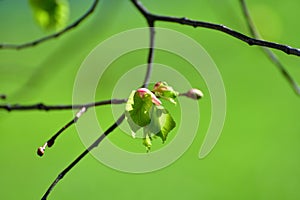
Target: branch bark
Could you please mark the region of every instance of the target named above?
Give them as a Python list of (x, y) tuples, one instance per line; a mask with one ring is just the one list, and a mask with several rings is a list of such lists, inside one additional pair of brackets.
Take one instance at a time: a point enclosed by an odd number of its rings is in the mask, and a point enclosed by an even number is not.
[(18, 111), (31, 110), (41, 110), (45, 111), (60, 110), (74, 110), (83, 108), (81, 107), (91, 108), (89, 107), (94, 107), (111, 104), (122, 104), (127, 102), (127, 99), (109, 99), (111, 100), (107, 100), (90, 103), (85, 104), (69, 105), (48, 105), (41, 103), (30, 105), (21, 105), (17, 104), (11, 105), (8, 104), (4, 105), (0, 105), (0, 110), (15, 111), (20, 110)]
[(150, 12), (142, 5), (140, 1), (136, 0), (131, 0), (132, 2), (147, 20), (151, 19), (153, 22), (158, 21), (174, 23), (190, 26), (195, 27), (193, 28), (200, 27), (210, 29), (222, 32), (242, 41), (250, 45), (251, 46), (255, 45), (257, 46), (266, 47), (274, 49), (279, 50), (286, 53), (287, 54), (293, 55), (300, 56), (300, 49), (296, 48), (286, 45), (281, 44), (258, 39), (252, 38), (232, 29), (220, 24), (216, 24), (202, 21), (191, 20), (185, 17), (179, 18), (178, 17), (166, 16), (154, 14)]
[(154, 25), (155, 20), (150, 14), (143, 9), (142, 5), (138, 1), (132, 0), (133, 5), (139, 10), (146, 20), (149, 28), (150, 38), (148, 55), (147, 62), (147, 69), (144, 81), (142, 87), (147, 88), (149, 84), (151, 75), (154, 56), (154, 52), (155, 34), (155, 23)]

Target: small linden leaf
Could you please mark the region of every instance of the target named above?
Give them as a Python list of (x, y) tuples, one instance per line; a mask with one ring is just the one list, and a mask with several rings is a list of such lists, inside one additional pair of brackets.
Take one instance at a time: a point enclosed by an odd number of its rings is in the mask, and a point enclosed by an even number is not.
[(34, 17), (39, 25), (44, 29), (59, 29), (65, 26), (69, 16), (69, 5), (67, 0), (29, 0), (31, 6), (33, 10), (34, 16)]
[(141, 97), (139, 93), (140, 92), (134, 91), (129, 98), (126, 106), (126, 110), (127, 114), (126, 113), (127, 119), (129, 124), (135, 133), (140, 127), (143, 127), (149, 124), (151, 120), (150, 117), (150, 110), (153, 105), (151, 95), (147, 94), (145, 94)]
[(164, 107), (160, 106), (156, 106), (154, 107), (153, 107), (151, 115), (151, 123), (146, 127), (145, 128), (147, 131), (161, 138), (164, 144), (165, 140), (166, 141), (168, 134), (171, 130), (175, 128), (176, 124), (174, 120), (167, 110)]
[(126, 118), (129, 125), (131, 129), (131, 133), (132, 137), (135, 137), (136, 134), (135, 134), (141, 127), (136, 124), (132, 119), (130, 114), (130, 111), (134, 110), (133, 109), (134, 100), (133, 98), (135, 94), (136, 91), (132, 91), (130, 95), (126, 104), (125, 113)]

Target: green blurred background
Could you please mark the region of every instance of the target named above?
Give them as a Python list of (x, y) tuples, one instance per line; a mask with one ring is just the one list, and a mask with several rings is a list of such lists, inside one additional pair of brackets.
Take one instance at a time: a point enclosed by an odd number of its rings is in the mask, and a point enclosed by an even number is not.
[[(164, 52), (156, 52), (155, 61), (179, 69), (190, 81), (194, 87), (201, 88), (207, 96), (198, 104), (201, 111), (201, 119), (197, 136), (188, 151), (173, 164), (161, 170), (145, 174), (130, 174), (117, 171), (105, 166), (88, 154), (56, 187), (49, 199), (198, 199), (300, 199), (300, 146), (299, 99), (276, 68), (268, 61), (258, 47), (249, 47), (243, 43), (224, 34), (212, 30), (196, 29), (175, 24), (157, 23), (158, 27), (167, 27), (184, 33), (196, 40), (206, 49), (217, 65), (223, 78), (227, 94), (227, 116), (222, 134), (217, 144), (208, 157), (200, 160), (198, 155), (210, 118), (210, 101), (207, 89), (202, 79), (185, 70), (184, 63), (176, 62)], [(112, 35), (130, 29), (145, 26), (145, 21), (128, 1), (107, 1), (101, 1), (94, 14), (79, 27), (60, 38), (49, 41), (36, 47), (22, 50), (0, 50), (0, 93), (8, 94), (8, 99), (0, 103), (15, 103), (30, 104), (40, 102), (51, 104), (68, 104), (72, 102), (72, 93), (74, 80), (81, 63), (95, 46)], [(0, 199), (39, 199), (60, 171), (72, 161), (84, 148), (74, 127), (70, 128), (51, 150), (48, 149), (44, 158), (39, 158), (36, 154), (36, 149), (56, 131), (73, 117), (72, 111), (61, 111), (41, 112), (37, 111), (11, 112), (0, 111), (0, 178)], [(244, 33), (248, 33), (238, 0), (226, 0), (154, 1), (144, 0), (143, 2), (152, 12), (224, 24)], [(248, 2), (251, 13), (264, 38), (300, 48), (298, 18), (299, 2), (295, 0), (284, 2), (277, 0), (253, 0)], [(49, 34), (44, 32), (35, 24), (27, 1), (14, 1), (2, 0), (0, 4), (0, 41), (7, 43), (22, 43)], [(104, 86), (96, 96), (97, 100), (110, 98), (114, 84), (130, 67), (146, 62), (146, 51), (140, 51), (121, 58), (116, 61), (103, 79)], [(126, 137), (119, 131), (115, 131), (109, 138), (122, 147), (138, 152), (145, 151), (140, 141)], [(300, 59), (294, 56), (288, 56), (280, 52), (276, 52), (279, 57), (296, 79), (300, 80)], [(70, 23), (88, 9), (92, 1), (70, 0), (71, 12)], [(108, 126), (112, 123), (111, 108), (108, 106), (96, 109), (103, 128)], [(137, 85), (141, 83), (141, 78), (137, 78)], [(175, 112), (175, 118), (181, 117)], [(157, 148), (161, 147), (157, 141)]]

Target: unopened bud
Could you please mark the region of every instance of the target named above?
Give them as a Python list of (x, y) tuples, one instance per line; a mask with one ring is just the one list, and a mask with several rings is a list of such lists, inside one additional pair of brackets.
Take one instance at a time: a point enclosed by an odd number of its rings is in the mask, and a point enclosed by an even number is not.
[(154, 86), (153, 91), (158, 92), (166, 91), (168, 89), (167, 86), (168, 86), (166, 82), (158, 81), (160, 82), (157, 82)]
[(196, 100), (200, 99), (204, 96), (202, 92), (203, 91), (198, 90), (200, 89), (193, 89), (195, 88), (191, 89), (186, 93), (185, 92), (185, 96), (186, 96), (192, 99)]
[(39, 147), (37, 151), (37, 153), (39, 156), (43, 156), (45, 151), (46, 150), (42, 147)]

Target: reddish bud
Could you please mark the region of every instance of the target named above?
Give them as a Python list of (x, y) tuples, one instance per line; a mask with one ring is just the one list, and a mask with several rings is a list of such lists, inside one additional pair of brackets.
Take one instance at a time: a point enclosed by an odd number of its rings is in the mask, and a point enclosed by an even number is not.
[(153, 91), (156, 92), (163, 93), (165, 91), (173, 91), (173, 88), (169, 86), (167, 86), (169, 85), (165, 82), (160, 81), (158, 82), (154, 85)]

